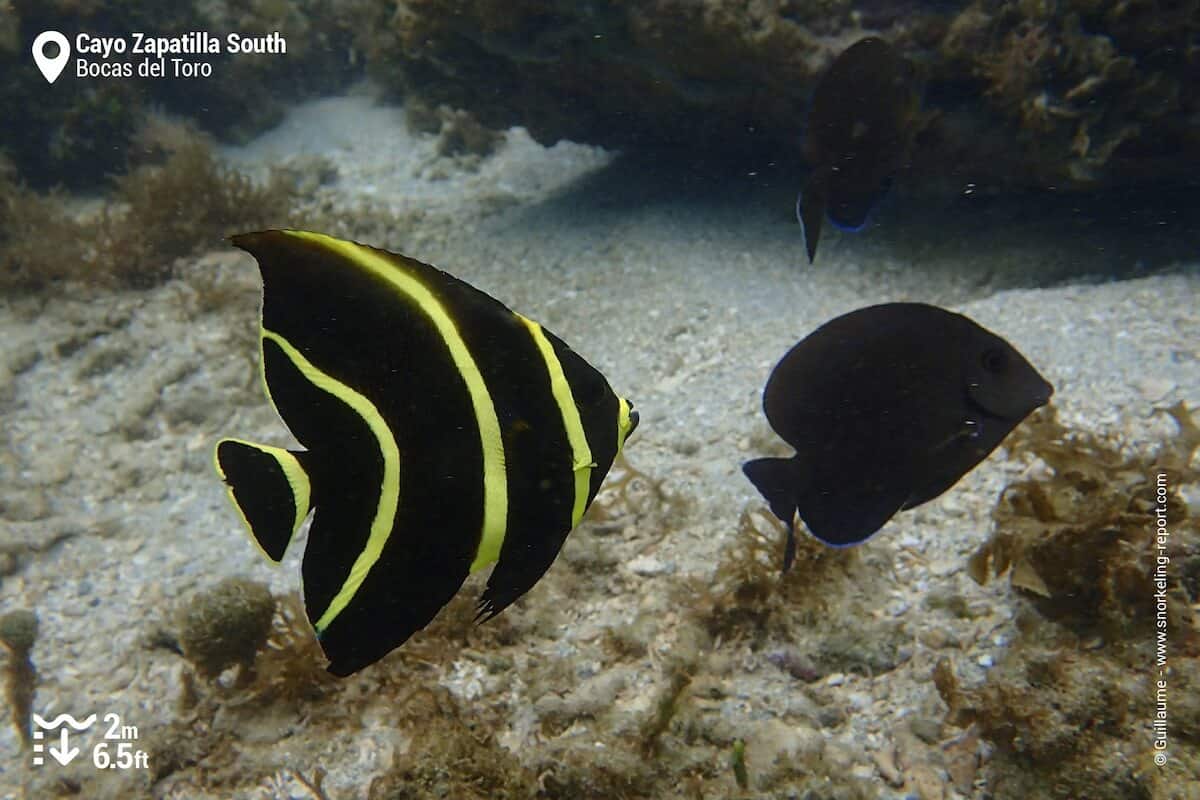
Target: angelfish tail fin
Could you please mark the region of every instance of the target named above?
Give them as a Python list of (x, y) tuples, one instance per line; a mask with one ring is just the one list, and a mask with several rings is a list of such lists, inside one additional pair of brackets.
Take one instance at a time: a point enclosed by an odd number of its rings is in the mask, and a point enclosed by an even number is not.
[(248, 528), (252, 537), (267, 557), (276, 562), (281, 560), (290, 541), (309, 513), (312, 495), (311, 479), (300, 458), (305, 453), (228, 438), (218, 442), (215, 449), (215, 466), (225, 484), (231, 500)]
[(797, 508), (795, 493), (797, 481), (794, 459), (772, 458), (761, 458), (745, 462), (742, 467), (743, 472), (760, 493), (767, 501), (772, 513), (787, 525), (787, 539), (785, 548), (783, 569), (784, 573), (789, 570), (795, 558), (796, 546), (794, 527), (794, 519)]

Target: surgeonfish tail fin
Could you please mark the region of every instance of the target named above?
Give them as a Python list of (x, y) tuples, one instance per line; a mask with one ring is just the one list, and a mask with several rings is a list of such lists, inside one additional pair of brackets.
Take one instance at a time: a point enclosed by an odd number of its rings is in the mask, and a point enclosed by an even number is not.
[(797, 507), (795, 492), (797, 484), (797, 478), (794, 459), (774, 458), (761, 458), (745, 462), (742, 467), (743, 472), (767, 501), (772, 513), (787, 525), (787, 538), (784, 556), (783, 572), (788, 572), (794, 560), (796, 547), (794, 529), (794, 518)]
[(310, 512), (312, 491), (310, 478), (300, 459), (305, 453), (228, 438), (218, 442), (215, 449), (215, 465), (234, 504), (254, 539), (266, 556), (276, 562), (281, 560), (291, 539)]

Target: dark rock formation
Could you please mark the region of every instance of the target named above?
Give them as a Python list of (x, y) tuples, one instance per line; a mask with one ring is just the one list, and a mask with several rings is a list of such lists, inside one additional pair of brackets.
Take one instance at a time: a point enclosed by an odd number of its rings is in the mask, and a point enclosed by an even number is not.
[[(312, 95), (339, 91), (360, 71), (348, 63), (353, 25), (356, 30), (364, 15), (347, 13), (359, 0), (301, 0), (297, 2), (187, 2), (147, 4), (128, 0), (77, 1), (69, 0), (0, 0), (0, 108), (8, 110), (0, 130), (0, 155), (12, 161), (22, 180), (38, 188), (60, 184), (73, 188), (93, 188), (128, 167), (127, 151), (148, 110), (162, 109), (192, 118), (200, 128), (227, 140), (245, 139), (278, 121), (289, 104)], [(126, 38), (127, 52), (107, 60), (109, 65), (135, 65), (146, 57), (132, 52), (132, 33), (172, 37), (203, 30), (221, 39), (230, 31), (252, 36), (281, 31), (287, 40), (287, 55), (181, 55), (183, 61), (211, 64), (214, 73), (209, 78), (76, 78), (74, 60), (52, 88), (30, 64), (30, 49), (37, 35), (44, 30), (59, 30), (73, 42), (77, 33)]]
[(1186, 90), (1200, 82), (1200, 0), (941, 0), (637, 0), (401, 0), (394, 15), (368, 35), (371, 69), (380, 80), (430, 103), (468, 109), (489, 126), (525, 125), (542, 143), (565, 138), (619, 148), (677, 147), (735, 155), (751, 152), (795, 158), (803, 130), (806, 102), (818, 75), (836, 53), (863, 36), (874, 32), (890, 40), (915, 63), (925, 82), (924, 116), (912, 159), (919, 183), (939, 177), (951, 186), (1080, 188), (1200, 174), (1200, 92)]
[[(20, 122), (5, 130), (0, 149), (31, 185), (90, 186), (127, 167), (126, 147), (149, 106), (193, 116), (201, 127), (229, 140), (248, 136), (277, 120), (286, 104), (312, 94), (339, 90), (365, 67), (383, 84), (432, 108), (465, 109), (486, 128), (523, 124), (543, 143), (566, 139), (631, 150), (678, 149), (759, 169), (767, 161), (799, 162), (808, 99), (819, 76), (835, 55), (865, 35), (881, 34), (913, 62), (924, 85), (924, 102), (905, 185), (910, 189), (1082, 188), (1154, 181), (1200, 182), (1200, 0), (394, 0), (323, 0), (141, 4), (121, 0), (93, 3), (0, 0), (0, 107), (21, 109)], [(28, 45), (45, 28), (127, 36), (134, 30), (167, 35), (196, 30), (286, 33), (287, 57), (218, 57), (206, 80), (76, 80), (68, 76), (51, 90), (28, 64)]]

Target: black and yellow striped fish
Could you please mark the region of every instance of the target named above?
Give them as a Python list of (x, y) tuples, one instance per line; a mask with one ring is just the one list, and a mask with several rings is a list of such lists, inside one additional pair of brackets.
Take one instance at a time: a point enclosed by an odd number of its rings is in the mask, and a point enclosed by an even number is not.
[(268, 397), (303, 449), (297, 451), (231, 439), (218, 442), (215, 462), (236, 507), (265, 554), (277, 562), (310, 511), (314, 511), (302, 568), (305, 605), (334, 675), (348, 675), (376, 661), (428, 624), (472, 572), (496, 563), (479, 603), (479, 618), (489, 620), (530, 589), (553, 563), (568, 533), (579, 521), (639, 418), (629, 402), (613, 393), (604, 376), (550, 332), (461, 280), (412, 258), (311, 232), (275, 230), (237, 235), (231, 242), (256, 257), (264, 283), (260, 358)]

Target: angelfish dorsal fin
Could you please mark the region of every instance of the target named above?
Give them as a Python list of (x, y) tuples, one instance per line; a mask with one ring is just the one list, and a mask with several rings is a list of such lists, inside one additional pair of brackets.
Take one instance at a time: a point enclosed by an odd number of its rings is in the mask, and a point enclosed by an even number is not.
[(231, 499), (242, 517), (253, 538), (267, 557), (276, 562), (281, 560), (291, 539), (309, 513), (312, 493), (310, 479), (296, 453), (280, 448), (233, 439), (223, 439), (215, 447), (215, 461), (218, 472), (225, 483)]

